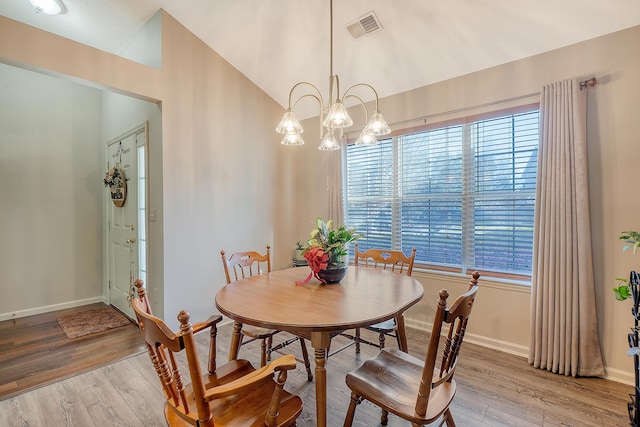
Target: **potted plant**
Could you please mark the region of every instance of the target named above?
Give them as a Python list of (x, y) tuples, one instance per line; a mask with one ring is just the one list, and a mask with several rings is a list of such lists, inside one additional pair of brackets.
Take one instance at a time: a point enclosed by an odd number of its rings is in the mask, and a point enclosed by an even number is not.
[(298, 240), (295, 245), (295, 253), (294, 258), (297, 260), (305, 260), (304, 255), (305, 247), (304, 243), (300, 240)]
[[(358, 234), (355, 229), (349, 229), (342, 225), (334, 229), (332, 220), (325, 222), (320, 216), (316, 220), (316, 227), (312, 230), (304, 252), (304, 257), (306, 258), (314, 276), (324, 283), (337, 283), (343, 278), (347, 271), (346, 257), (348, 253), (348, 244), (361, 238), (363, 234)], [(311, 273), (307, 280), (311, 279)]]
[[(634, 326), (631, 328), (632, 332), (628, 334), (629, 349), (627, 354), (634, 357), (635, 388), (636, 393), (630, 395), (632, 400), (628, 404), (628, 408), (631, 425), (636, 426), (640, 426), (640, 395), (637, 390), (640, 390), (640, 378), (639, 376), (640, 368), (640, 275), (637, 271), (631, 271), (628, 278), (616, 278), (617, 282), (617, 286), (613, 288), (616, 300), (623, 301), (631, 297), (632, 301), (631, 312), (634, 318)], [(630, 249), (635, 253), (640, 246), (640, 233), (633, 231), (623, 231), (619, 238), (625, 242), (622, 251)]]
[[(624, 241), (623, 252), (631, 248), (634, 254), (640, 246), (640, 233), (635, 231), (625, 231), (620, 235), (619, 239)], [(616, 299), (622, 301), (630, 298), (632, 294), (628, 278), (616, 278), (617, 284), (613, 289)]]

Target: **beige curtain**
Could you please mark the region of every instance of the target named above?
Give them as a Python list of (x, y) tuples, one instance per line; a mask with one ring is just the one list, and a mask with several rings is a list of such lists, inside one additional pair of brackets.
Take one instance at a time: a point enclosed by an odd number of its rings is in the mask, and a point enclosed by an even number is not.
[(560, 374), (576, 376), (603, 376), (604, 371), (597, 326), (592, 258), (587, 161), (586, 118), (586, 89), (581, 91), (578, 80), (567, 80), (542, 87), (540, 106), (540, 139), (536, 202), (532, 285), (529, 363), (536, 367)]
[(327, 168), (328, 172), (327, 177), (327, 187), (328, 201), (327, 205), (328, 211), (328, 218), (333, 219), (334, 226), (344, 224), (343, 211), (342, 174), (342, 165), (343, 153), (346, 149), (346, 144), (343, 137), (340, 141), (342, 149), (323, 153), (320, 154), (327, 154), (329, 163)]

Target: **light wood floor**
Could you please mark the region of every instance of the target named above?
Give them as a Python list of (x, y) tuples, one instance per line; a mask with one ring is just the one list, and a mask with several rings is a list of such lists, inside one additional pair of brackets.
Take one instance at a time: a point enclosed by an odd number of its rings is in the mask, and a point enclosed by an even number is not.
[[(629, 425), (626, 407), (632, 387), (601, 379), (563, 377), (532, 368), (525, 359), (466, 343), (462, 350), (460, 364), (456, 374), (458, 390), (452, 409), (457, 426), (543, 426), (608, 427)], [(0, 401), (0, 426), (83, 426), (164, 426), (160, 384), (145, 352), (61, 381)], [(327, 363), (328, 385), (328, 427), (341, 426), (349, 402), (349, 392), (344, 382), (344, 375), (376, 352), (373, 347), (364, 346), (361, 355), (356, 358), (353, 346), (331, 357)], [(315, 384), (307, 382), (304, 366), (300, 364), (287, 381), (287, 389), (303, 396), (304, 408), (298, 423), (299, 427), (315, 427)], [(359, 427), (379, 425), (379, 409), (365, 402), (358, 407), (354, 424)], [(414, 329), (408, 329), (410, 353), (421, 357), (428, 334)], [(219, 327), (219, 362), (226, 360), (232, 326), (228, 324)], [(241, 356), (255, 363), (259, 362), (258, 343), (243, 346)], [(197, 338), (204, 358), (206, 352), (206, 333)], [(391, 415), (389, 425), (395, 427), (408, 425)], [(300, 347), (296, 342), (285, 349), (294, 353), (298, 353)], [(332, 347), (337, 349), (344, 338), (338, 337)]]

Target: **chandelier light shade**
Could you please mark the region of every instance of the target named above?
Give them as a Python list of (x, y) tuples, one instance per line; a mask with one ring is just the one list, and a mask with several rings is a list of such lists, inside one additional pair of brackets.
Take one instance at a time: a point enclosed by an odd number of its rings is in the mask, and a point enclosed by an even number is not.
[[(356, 145), (374, 145), (378, 142), (376, 136), (388, 135), (391, 131), (378, 108), (379, 97), (376, 91), (371, 85), (364, 83), (355, 84), (347, 89), (340, 98), (339, 80), (338, 76), (333, 74), (333, 0), (330, 0), (330, 74), (328, 103), (325, 105), (322, 95), (317, 87), (309, 82), (300, 82), (294, 85), (289, 94), (289, 103), (286, 111), (276, 128), (276, 132), (283, 134), (281, 145), (301, 145), (305, 143), (302, 137), (303, 129), (294, 112), (295, 107), (300, 100), (307, 97), (315, 98), (320, 105), (321, 139), (320, 150), (339, 150), (341, 146), (335, 135), (335, 130), (341, 130), (353, 126), (353, 120), (348, 113), (343, 101), (349, 98), (353, 98), (360, 102), (365, 111), (365, 118), (368, 114), (365, 103), (359, 96), (351, 93), (354, 88), (369, 88), (375, 97), (375, 111), (368, 121), (356, 140)], [(312, 92), (301, 95), (296, 101), (292, 103), (294, 91), (302, 85)]]
[(299, 133), (285, 133), (281, 142), (282, 145), (290, 145), (288, 146), (303, 145), (304, 141)]
[(286, 134), (294, 133), (301, 134), (303, 131), (303, 129), (295, 115), (289, 108), (283, 116), (276, 129), (277, 133)]
[(35, 9), (37, 13), (42, 13), (50, 15), (55, 15), (60, 14), (64, 12), (64, 7), (60, 0), (29, 0), (32, 5)]
[(323, 151), (329, 151), (336, 150), (340, 149), (340, 144), (336, 138), (334, 134), (333, 129), (329, 129), (325, 134), (323, 138), (319, 147), (318, 148)]
[(359, 134), (359, 135), (355, 142), (356, 145), (365, 146), (367, 146), (376, 145), (378, 142), (375, 136), (369, 133), (364, 133), (364, 131)]
[(380, 112), (378, 110), (372, 115), (363, 131), (365, 133), (377, 136), (390, 134), (391, 130)]
[(327, 114), (323, 122), (323, 126), (330, 129), (340, 129), (349, 127), (353, 125), (353, 121), (349, 115), (346, 108), (339, 99), (330, 106)]

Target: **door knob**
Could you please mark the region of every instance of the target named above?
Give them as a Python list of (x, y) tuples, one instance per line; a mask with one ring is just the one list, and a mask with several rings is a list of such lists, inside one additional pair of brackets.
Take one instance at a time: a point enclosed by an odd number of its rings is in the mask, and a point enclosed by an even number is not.
[(132, 237), (131, 237), (127, 239), (126, 243), (132, 244), (130, 243), (135, 243), (136, 239)]

